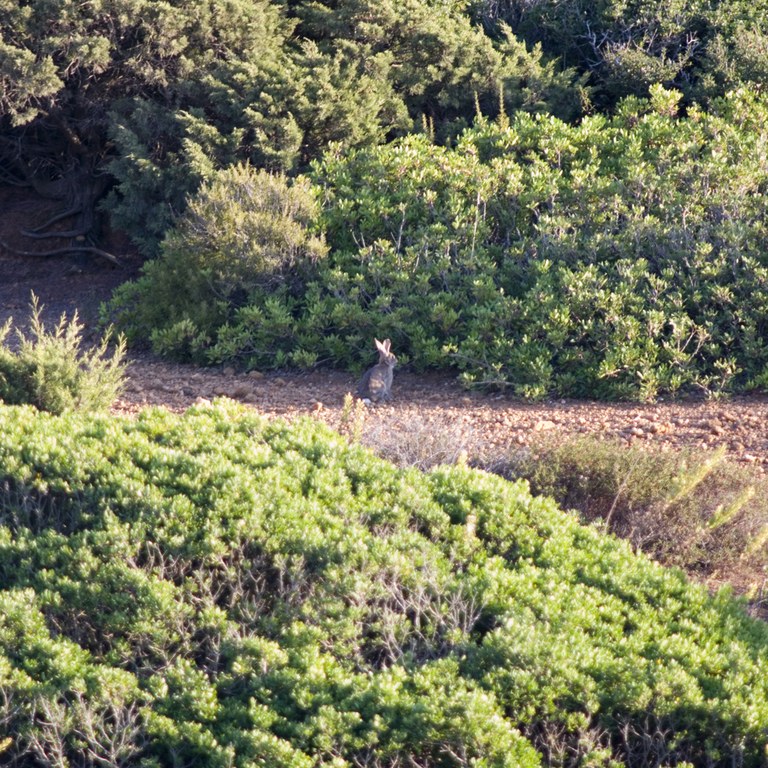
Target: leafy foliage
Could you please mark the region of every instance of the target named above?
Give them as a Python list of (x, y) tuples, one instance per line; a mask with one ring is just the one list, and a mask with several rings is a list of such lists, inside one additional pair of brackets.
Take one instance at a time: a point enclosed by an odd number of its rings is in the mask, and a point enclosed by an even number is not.
[[(328, 362), (354, 367), (363, 365), (370, 338), (384, 335), (417, 368), (453, 366), (469, 384), (509, 387), (522, 396), (560, 395), (644, 399), (693, 387), (710, 393), (764, 386), (768, 344), (764, 285), (768, 279), (762, 193), (767, 182), (764, 154), (766, 100), (746, 90), (733, 95), (708, 112), (677, 113), (680, 94), (658, 87), (650, 100), (627, 99), (613, 119), (592, 116), (574, 127), (552, 118), (519, 114), (466, 131), (453, 149), (433, 144), (424, 136), (413, 136), (378, 148), (326, 155), (312, 175), (325, 197), (324, 227), (331, 250), (299, 290), (287, 282), (274, 291), (255, 286), (244, 304), (196, 331), (209, 338), (196, 359), (211, 361), (236, 360), (259, 367)], [(138, 305), (154, 306), (156, 294), (146, 284), (135, 293)], [(171, 267), (152, 266), (156, 279)], [(170, 315), (158, 331), (177, 321)]]
[(541, 110), (550, 105), (565, 117), (580, 113), (582, 88), (575, 78), (517, 40), (507, 28), (497, 39), (490, 37), (456, 5), (420, 1), (376, 3), (357, 0), (326, 6), (319, 3), (282, 3), (271, 0), (212, 0), (205, 2), (142, 0), (94, 0), (57, 9), (49, 2), (0, 11), (0, 177), (4, 182), (32, 184), (41, 192), (63, 199), (70, 215), (83, 214), (82, 235), (97, 236), (94, 206), (110, 191), (102, 206), (146, 253), (154, 255), (158, 241), (184, 206), (185, 198), (215, 171), (241, 161), (274, 171), (303, 167), (333, 142), (346, 148), (372, 145), (421, 125), (424, 118), (440, 135), (452, 135), (475, 118), (475, 96), (485, 105)]
[[(40, 194), (64, 201), (59, 220), (78, 217), (74, 235), (98, 239), (97, 205), (111, 185), (111, 205), (116, 223), (130, 226), (137, 242), (149, 248), (190, 189), (198, 185), (211, 161), (202, 153), (199, 120), (204, 105), (222, 103), (209, 98), (217, 84), (210, 79), (228, 61), (245, 59), (252, 86), (269, 83), (275, 93), (283, 86), (273, 82), (283, 60), (280, 45), (292, 27), (267, 0), (212, 0), (206, 4), (150, 0), (94, 0), (85, 4), (40, 2), (13, 10), (7, 3), (0, 14), (0, 133), (0, 178), (6, 183), (33, 185)], [(60, 239), (65, 231), (47, 227), (31, 236)], [(216, 138), (220, 154), (226, 152), (227, 136)], [(208, 128), (202, 134), (211, 142), (217, 132)], [(253, 136), (256, 146), (270, 140)], [(268, 113), (262, 122), (274, 120)]]
[(17, 328), (15, 346), (7, 341), (13, 325), (10, 319), (0, 330), (0, 401), (15, 405), (28, 403), (42, 410), (58, 413), (73, 409), (104, 410), (112, 404), (122, 387), (123, 380), (125, 344), (121, 337), (112, 353), (108, 355), (109, 335), (105, 336), (99, 344), (87, 350), (82, 349), (82, 326), (78, 321), (77, 312), (69, 321), (63, 314), (53, 331), (47, 331), (41, 317), (42, 308), (33, 293), (31, 307), (30, 328), (27, 334)]
[(136, 283), (123, 285), (116, 292), (108, 311), (119, 312), (132, 340), (151, 338), (156, 349), (177, 356), (196, 354), (204, 348), (217, 328), (226, 323), (236, 309), (245, 304), (252, 293), (284, 295), (288, 290), (299, 294), (327, 252), (323, 236), (316, 234), (319, 207), (315, 192), (306, 178), (291, 183), (284, 177), (242, 165), (225, 169), (204, 185), (183, 216), (162, 243), (162, 257), (146, 264), (143, 275)]
[(25, 408), (0, 408), (0, 469), (3, 493), (0, 509), (0, 719), (14, 738), (6, 753), (24, 767), (49, 762), (167, 765), (369, 765), (502, 766), (589, 765), (761, 765), (768, 714), (768, 633), (724, 593), (714, 598), (679, 575), (632, 554), (627, 545), (581, 525), (549, 501), (532, 498), (524, 485), (461, 467), (435, 469), (431, 474), (396, 469), (314, 423), (272, 424), (221, 403), (182, 416), (148, 410), (134, 422), (71, 414), (57, 418)]
[(680, 89), (690, 101), (705, 102), (744, 84), (759, 85), (766, 65), (765, 19), (768, 7), (762, 0), (751, 2), (744, 0), (675, 0), (671, 2), (623, 0), (475, 0), (470, 5), (473, 12), (490, 30), (502, 23), (509, 23), (516, 33), (531, 44), (539, 44), (549, 53), (561, 57), (565, 64), (589, 75), (593, 98), (602, 109), (612, 110), (618, 99), (627, 95), (647, 96), (651, 85), (659, 84)]
[(41, 193), (64, 201), (63, 213), (75, 221), (67, 231), (45, 226), (33, 236), (61, 239), (61, 232), (72, 232), (65, 250), (98, 250), (97, 204), (150, 256), (190, 195), (217, 170), (242, 161), (276, 172), (303, 169), (333, 144), (346, 150), (373, 146), (406, 133), (423, 131), (442, 141), (451, 141), (481, 113), (492, 117), (520, 110), (574, 120), (596, 108), (611, 114), (625, 95), (646, 97), (659, 83), (683, 91), (687, 104), (705, 104), (745, 85), (759, 88), (768, 70), (764, 3), (680, 0), (669, 3), (620, 0), (472, 0), (468, 2), (434, 2), (430, 0), (211, 0), (203, 5), (184, 0), (95, 0), (58, 9), (46, 1), (16, 9), (11, 2), (0, 17), (0, 180), (34, 186)]

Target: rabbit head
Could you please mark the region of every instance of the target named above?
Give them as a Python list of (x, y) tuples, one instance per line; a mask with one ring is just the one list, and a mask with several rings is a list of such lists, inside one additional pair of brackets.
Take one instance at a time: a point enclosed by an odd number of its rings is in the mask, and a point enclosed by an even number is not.
[(383, 364), (389, 367), (393, 367), (396, 365), (397, 359), (395, 355), (391, 351), (391, 343), (390, 339), (385, 339), (382, 343), (378, 339), (374, 339), (376, 347), (379, 353), (379, 365)]

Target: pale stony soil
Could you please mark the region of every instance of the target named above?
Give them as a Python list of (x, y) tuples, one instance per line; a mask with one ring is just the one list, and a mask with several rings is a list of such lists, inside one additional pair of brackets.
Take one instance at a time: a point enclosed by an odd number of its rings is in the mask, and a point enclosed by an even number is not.
[[(694, 400), (640, 404), (604, 403), (564, 400), (526, 403), (505, 395), (469, 393), (461, 388), (451, 376), (432, 375), (422, 376), (396, 371), (391, 402), (365, 408), (362, 428), (364, 439), (366, 434), (393, 435), (404, 443), (433, 432), (458, 450), (482, 443), (494, 452), (529, 445), (543, 434), (564, 436), (586, 434), (618, 438), (626, 443), (665, 451), (689, 445), (707, 451), (723, 446), (732, 458), (763, 471), (768, 470), (768, 399), (764, 397), (739, 397), (727, 400)], [(232, 369), (214, 370), (168, 363), (148, 357), (133, 357), (128, 369), (128, 380), (124, 396), (114, 405), (114, 412), (132, 414), (146, 406), (157, 405), (180, 411), (200, 401), (226, 396), (268, 416), (294, 417), (307, 414), (337, 428), (341, 421), (345, 394), (355, 391), (356, 379), (349, 373), (330, 371), (305, 374), (285, 373), (238, 373)]]

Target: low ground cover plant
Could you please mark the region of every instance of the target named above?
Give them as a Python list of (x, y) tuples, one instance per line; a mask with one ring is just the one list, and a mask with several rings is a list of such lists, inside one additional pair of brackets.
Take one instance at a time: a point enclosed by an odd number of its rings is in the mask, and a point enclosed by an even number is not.
[(4, 727), (3, 756), (26, 768), (42, 764), (177, 766), (489, 766), (588, 765), (593, 766), (762, 765), (768, 721), (768, 631), (725, 592), (713, 597), (681, 575), (634, 554), (629, 545), (588, 526), (516, 483), (462, 466), (440, 467), (428, 473), (396, 468), (318, 424), (269, 422), (226, 402), (176, 415), (147, 410), (134, 421), (73, 413), (57, 417), (26, 407), (0, 407), (0, 722)]
[(125, 343), (121, 336), (110, 350), (110, 335), (105, 335), (99, 343), (89, 348), (84, 347), (82, 336), (83, 326), (78, 319), (77, 312), (69, 319), (63, 314), (52, 331), (47, 328), (42, 318), (42, 307), (34, 293), (31, 299), (28, 330), (14, 329), (12, 318), (0, 328), (0, 401), (9, 404), (30, 404), (42, 410), (58, 413), (71, 409), (104, 410), (112, 404), (123, 387)]
[(575, 509), (586, 522), (602, 521), (606, 528), (662, 563), (678, 566), (701, 578), (745, 580), (740, 586), (744, 591), (756, 593), (764, 582), (766, 547), (768, 543), (768, 488), (765, 479), (727, 459), (723, 451), (686, 450), (670, 452), (651, 451), (636, 447), (628, 447), (617, 440), (606, 440), (587, 436), (564, 440), (540, 439), (529, 451), (516, 453), (502, 470), (505, 475), (529, 480), (533, 494), (551, 496), (562, 508)]

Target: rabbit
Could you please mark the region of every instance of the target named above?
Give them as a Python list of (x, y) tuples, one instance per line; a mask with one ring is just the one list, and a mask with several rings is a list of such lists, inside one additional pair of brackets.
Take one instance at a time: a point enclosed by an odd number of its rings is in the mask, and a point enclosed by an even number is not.
[(391, 387), (393, 379), (393, 370), (397, 362), (397, 358), (390, 350), (391, 343), (388, 338), (381, 342), (377, 339), (374, 340), (379, 353), (379, 362), (364, 373), (358, 385), (357, 394), (360, 398), (376, 403), (382, 400), (389, 400), (391, 396)]

